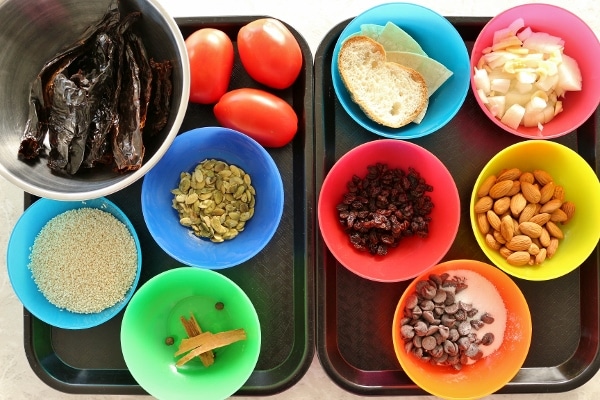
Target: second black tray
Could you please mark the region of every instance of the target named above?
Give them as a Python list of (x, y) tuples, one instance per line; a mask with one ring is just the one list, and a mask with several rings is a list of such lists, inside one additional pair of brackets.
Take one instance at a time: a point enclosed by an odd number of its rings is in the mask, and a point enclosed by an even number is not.
[[(366, 280), (350, 272), (336, 261), (325, 245), (317, 229), (317, 298), (317, 353), (325, 371), (338, 385), (351, 392), (363, 395), (412, 395), (425, 393), (410, 380), (397, 361), (392, 344), (392, 319), (398, 300), (410, 282), (380, 283)], [(599, 285), (600, 255), (597, 247), (591, 256), (575, 271), (561, 278), (544, 282), (536, 282), (514, 279), (527, 299), (532, 314), (533, 334), (530, 352), (521, 371), (499, 392), (509, 393), (569, 391), (588, 381), (600, 369), (600, 292)], [(461, 110), (447, 126), (426, 137), (410, 140), (435, 154), (449, 169), (457, 185), (461, 201), (461, 221), (455, 242), (443, 260), (472, 259), (489, 262), (476, 243), (469, 221), (469, 202), (472, 189), (480, 170), (497, 152), (520, 140), (515, 136), (508, 134), (487, 119), (470, 91)], [(345, 21), (332, 29), (325, 37), (315, 55), (315, 140), (317, 197), (324, 178), (337, 159), (356, 145), (380, 138), (357, 125), (344, 110), (335, 95), (331, 78), (331, 65), (333, 49), (340, 34), (349, 21)], [(556, 140), (577, 151), (598, 174), (600, 113), (598, 109), (590, 119), (576, 131)], [(470, 52), (477, 35), (489, 18), (450, 17)]]

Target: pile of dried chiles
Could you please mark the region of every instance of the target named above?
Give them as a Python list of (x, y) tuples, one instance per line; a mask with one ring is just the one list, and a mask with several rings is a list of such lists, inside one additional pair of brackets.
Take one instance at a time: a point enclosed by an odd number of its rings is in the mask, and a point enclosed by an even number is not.
[(86, 30), (80, 39), (46, 62), (32, 84), (29, 99), (29, 114), (18, 153), (19, 158), (25, 160), (35, 160), (45, 153), (44, 141), (48, 135), (50, 148), (47, 158), (47, 165), (55, 172), (73, 175), (82, 168), (90, 168), (100, 165), (113, 165), (115, 169), (121, 172), (136, 170), (141, 167), (144, 155), (143, 139), (160, 131), (166, 124), (169, 116), (172, 87), (171, 76), (172, 66), (169, 60), (157, 62), (148, 55), (142, 39), (135, 31), (135, 23), (140, 17), (140, 12), (132, 12), (122, 17), (117, 3), (113, 3), (100, 21)]
[(347, 184), (347, 190), (341, 203), (337, 205), (339, 220), (347, 233), (353, 246), (358, 250), (367, 251), (375, 255), (387, 255), (388, 249), (398, 246), (402, 238), (412, 236), (426, 237), (429, 232), (430, 214), (434, 206), (430, 196), (426, 193), (433, 191), (433, 187), (427, 183), (414, 168), (408, 168), (408, 173), (400, 168), (389, 168), (385, 163), (378, 163), (367, 167), (368, 171), (364, 179), (355, 175)]

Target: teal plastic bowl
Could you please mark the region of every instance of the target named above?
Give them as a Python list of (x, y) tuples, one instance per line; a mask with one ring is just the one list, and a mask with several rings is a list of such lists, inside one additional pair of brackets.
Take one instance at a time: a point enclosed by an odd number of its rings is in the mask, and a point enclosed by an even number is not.
[[(65, 329), (85, 329), (99, 325), (111, 319), (123, 309), (132, 296), (138, 284), (142, 265), (142, 258), (140, 244), (136, 231), (127, 216), (113, 203), (105, 198), (82, 201), (60, 201), (41, 198), (28, 207), (18, 220), (13, 229), (8, 243), (7, 256), (8, 275), (12, 286), (17, 296), (27, 310), (36, 317), (50, 325)], [(56, 216), (70, 210), (77, 209), (84, 207), (96, 208), (110, 213), (126, 226), (134, 240), (137, 251), (137, 272), (131, 287), (120, 302), (100, 312), (88, 314), (71, 312), (60, 308), (49, 302), (39, 290), (28, 267), (30, 253), (36, 237), (46, 223)]]
[[(162, 400), (172, 399), (177, 400), (193, 399), (218, 400), (228, 398), (241, 388), (253, 372), (259, 357), (261, 342), (261, 331), (258, 316), (251, 301), (238, 285), (218, 272), (199, 268), (179, 267), (162, 273), (152, 278), (140, 287), (125, 310), (121, 328), (121, 348), (127, 367), (139, 385), (151, 395)], [(174, 355), (183, 339), (188, 337), (180, 318), (190, 319), (190, 314), (194, 316), (202, 331), (215, 333), (236, 329), (245, 329), (246, 339), (213, 350), (215, 356), (213, 365), (205, 367), (197, 357), (180, 367), (176, 366), (179, 357)], [(166, 345), (166, 338), (173, 338), (173, 345)]]
[[(334, 48), (331, 69), (334, 90), (343, 108), (360, 126), (380, 136), (398, 139), (409, 139), (425, 136), (437, 131), (449, 122), (456, 114), (463, 104), (470, 86), (470, 58), (464, 42), (459, 33), (447, 19), (428, 8), (415, 4), (398, 2), (378, 5), (360, 14), (349, 23), (342, 32)], [(341, 46), (345, 39), (361, 31), (361, 24), (371, 24), (384, 25), (388, 22), (392, 22), (401, 28), (417, 41), (427, 55), (446, 66), (453, 74), (429, 99), (429, 104), (424, 118), (420, 124), (412, 123), (399, 128), (390, 128), (379, 124), (368, 117), (352, 99), (341, 78), (338, 69), (338, 57)]]

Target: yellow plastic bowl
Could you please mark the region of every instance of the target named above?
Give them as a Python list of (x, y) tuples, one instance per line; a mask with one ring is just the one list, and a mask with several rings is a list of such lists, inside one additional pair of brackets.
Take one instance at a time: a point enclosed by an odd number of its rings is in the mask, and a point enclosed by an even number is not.
[[(446, 399), (477, 399), (490, 395), (503, 387), (518, 373), (526, 358), (531, 344), (532, 326), (531, 315), (527, 302), (520, 289), (508, 275), (489, 264), (473, 260), (454, 260), (439, 264), (412, 281), (401, 297), (396, 308), (393, 321), (392, 336), (395, 353), (402, 368), (412, 381), (424, 390), (435, 396)], [(419, 359), (406, 351), (400, 330), (400, 322), (403, 317), (407, 299), (416, 290), (417, 282), (428, 279), (430, 274), (440, 275), (444, 273), (455, 275), (460, 269), (476, 273), (487, 280), (496, 288), (502, 299), (506, 310), (506, 321), (502, 343), (494, 352), (472, 364), (463, 366), (460, 371), (454, 371), (451, 367), (437, 366)], [(477, 307), (477, 300), (473, 298), (473, 306)]]
[[(592, 252), (600, 239), (600, 185), (598, 177), (586, 161), (578, 153), (563, 145), (545, 140), (531, 140), (518, 143), (506, 148), (493, 157), (482, 170), (476, 182), (471, 196), (470, 209), (471, 224), (476, 240), (489, 260), (501, 269), (511, 275), (525, 280), (540, 281), (553, 279), (565, 275), (579, 267)], [(477, 225), (474, 210), (474, 205), (477, 199), (476, 192), (488, 175), (497, 174), (503, 169), (518, 167), (523, 171), (545, 170), (552, 176), (555, 183), (562, 185), (565, 190), (565, 199), (575, 203), (576, 210), (573, 218), (567, 223), (560, 226), (565, 236), (560, 242), (557, 251), (553, 257), (545, 260), (541, 265), (527, 266), (512, 266), (495, 250), (489, 248)]]

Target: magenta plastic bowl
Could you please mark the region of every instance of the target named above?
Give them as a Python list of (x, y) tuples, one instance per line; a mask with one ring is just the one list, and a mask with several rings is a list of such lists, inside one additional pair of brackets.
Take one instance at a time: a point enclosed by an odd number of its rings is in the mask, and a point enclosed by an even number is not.
[[(494, 17), (485, 25), (475, 42), (471, 55), (471, 86), (476, 99), (484, 113), (496, 124), (508, 132), (525, 138), (546, 139), (555, 138), (574, 131), (586, 121), (596, 109), (600, 102), (600, 73), (598, 73), (598, 60), (600, 60), (600, 43), (594, 32), (581, 18), (569, 11), (560, 7), (547, 4), (525, 4), (508, 9)], [(564, 53), (576, 60), (582, 75), (582, 91), (568, 91), (563, 99), (563, 111), (543, 126), (541, 131), (536, 127), (520, 127), (513, 129), (503, 124), (498, 118), (494, 117), (480, 99), (476, 92), (473, 76), (473, 69), (479, 60), (485, 48), (491, 46), (494, 32), (507, 27), (518, 18), (523, 18), (525, 26), (530, 26), (534, 32), (544, 32), (562, 38), (565, 42)]]
[[(321, 234), (325, 243), (338, 262), (357, 275), (370, 280), (384, 282), (393, 282), (412, 279), (438, 263), (446, 254), (455, 239), (460, 219), (460, 200), (456, 185), (450, 173), (442, 162), (433, 154), (424, 148), (410, 142), (394, 139), (380, 139), (357, 146), (342, 156), (333, 166), (325, 178), (319, 194), (318, 207), (318, 221)], [(396, 248), (390, 248), (386, 256), (377, 256), (355, 249), (339, 221), (336, 207), (341, 201), (347, 190), (346, 185), (354, 175), (365, 177), (368, 167), (377, 163), (385, 163), (390, 168), (401, 168), (407, 172), (409, 167), (415, 168), (426, 182), (434, 188), (428, 193), (434, 206), (430, 216), (429, 234), (425, 239), (416, 236), (404, 238)]]

